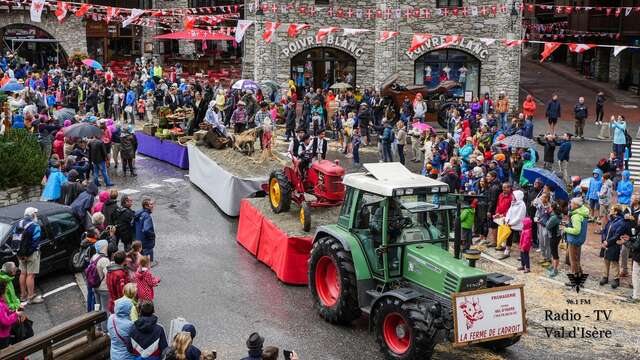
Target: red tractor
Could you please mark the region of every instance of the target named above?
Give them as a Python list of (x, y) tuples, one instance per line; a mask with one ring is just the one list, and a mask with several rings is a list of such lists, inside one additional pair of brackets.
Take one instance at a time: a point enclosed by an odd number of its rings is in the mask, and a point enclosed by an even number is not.
[[(313, 163), (304, 176), (300, 172), (300, 159), (292, 158), (292, 166), (287, 166), (282, 170), (273, 171), (270, 175), (269, 183), (263, 186), (268, 194), (272, 210), (276, 213), (288, 211), (292, 200), (300, 207), (300, 218), (304, 231), (309, 231), (311, 226), (310, 208), (315, 207), (328, 207), (341, 205), (344, 199), (345, 188), (342, 182), (345, 171), (337, 161), (321, 160)], [(313, 199), (307, 201), (307, 197)]]

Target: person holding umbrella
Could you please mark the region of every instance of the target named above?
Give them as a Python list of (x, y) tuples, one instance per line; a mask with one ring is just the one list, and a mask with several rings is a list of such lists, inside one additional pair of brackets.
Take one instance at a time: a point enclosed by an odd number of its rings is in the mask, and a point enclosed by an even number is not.
[(92, 165), (93, 169), (94, 180), (93, 181), (96, 186), (100, 187), (99, 176), (101, 172), (104, 181), (106, 186), (109, 187), (114, 186), (109, 177), (106, 167), (106, 160), (108, 159), (108, 155), (106, 147), (104, 143), (101, 138), (102, 133), (98, 136), (94, 136), (88, 143), (89, 153), (89, 160)]

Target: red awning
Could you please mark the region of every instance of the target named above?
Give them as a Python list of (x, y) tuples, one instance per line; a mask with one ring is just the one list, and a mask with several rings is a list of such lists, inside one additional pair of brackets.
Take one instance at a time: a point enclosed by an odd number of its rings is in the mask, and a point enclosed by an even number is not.
[(167, 40), (171, 39), (180, 40), (210, 40), (229, 41), (234, 40), (235, 37), (220, 33), (215, 33), (199, 29), (191, 29), (193, 30), (175, 32), (157, 36), (153, 39), (162, 40)]

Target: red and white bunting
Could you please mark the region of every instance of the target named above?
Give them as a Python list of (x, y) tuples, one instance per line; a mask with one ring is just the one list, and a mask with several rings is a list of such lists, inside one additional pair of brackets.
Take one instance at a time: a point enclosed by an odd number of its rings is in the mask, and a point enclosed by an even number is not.
[(507, 39), (503, 39), (503, 44), (508, 47), (514, 47), (522, 45), (525, 41), (524, 39), (512, 40)]
[(92, 5), (88, 4), (82, 4), (79, 9), (76, 10), (75, 15), (77, 17), (81, 17), (85, 15), (92, 7)]
[(361, 29), (347, 28), (343, 28), (343, 34), (346, 36), (353, 35), (357, 35), (365, 33), (369, 31), (368, 29)]
[(68, 11), (71, 7), (71, 4), (65, 2), (59, 1), (58, 0), (56, 7), (56, 9), (55, 14), (59, 22), (62, 22), (66, 16)]
[(298, 34), (304, 30), (309, 29), (311, 26), (308, 24), (304, 24), (294, 23), (289, 25), (287, 33), (288, 33), (289, 37), (293, 38), (297, 37)]
[(439, 49), (446, 48), (450, 46), (460, 42), (463, 36), (459, 35), (448, 35), (446, 36), (445, 37), (445, 42), (435, 48), (435, 49)]
[(192, 16), (187, 16), (184, 18), (183, 27), (184, 25), (184, 30), (188, 31), (193, 29), (194, 26), (196, 21), (196, 17)]
[(340, 29), (337, 27), (328, 27), (319, 29), (316, 35), (316, 43), (320, 43), (328, 34), (335, 32), (336, 32)]
[(119, 14), (120, 10), (119, 8), (107, 6), (106, 8), (106, 12), (105, 19), (108, 24), (111, 20), (111, 19), (115, 17)]
[(597, 45), (595, 44), (585, 44), (571, 43), (567, 45), (569, 46), (568, 47), (571, 52), (578, 53), (582, 53), (590, 49), (597, 47)]
[(30, 8), (30, 18), (32, 22), (41, 22), (41, 16), (43, 9), (45, 5), (45, 0), (32, 0)]
[(238, 20), (237, 26), (235, 30), (235, 39), (236, 43), (241, 43), (244, 37), (246, 30), (253, 24), (253, 20)]
[(132, 10), (131, 8), (131, 13), (122, 23), (122, 28), (126, 27), (134, 21), (136, 21), (140, 16), (144, 14), (145, 10), (139, 9), (133, 8)]
[(498, 39), (490, 38), (479, 38), (479, 41), (486, 45), (486, 46), (490, 46), (494, 44), (497, 40)]
[(262, 37), (267, 43), (271, 43), (273, 33), (279, 28), (281, 24), (278, 22), (274, 22), (268, 21), (266, 22), (265, 23), (265, 30), (263, 34), (262, 33)]
[(415, 51), (417, 49), (423, 45), (432, 38), (432, 35), (428, 34), (414, 34), (412, 40), (411, 44), (408, 51), (411, 52)]
[(378, 40), (378, 43), (383, 43), (399, 35), (399, 32), (395, 31), (382, 31)]
[(562, 45), (562, 43), (556, 42), (549, 42), (544, 44), (544, 49), (542, 53), (541, 54), (541, 59), (540, 61), (541, 63), (547, 58), (556, 50)]

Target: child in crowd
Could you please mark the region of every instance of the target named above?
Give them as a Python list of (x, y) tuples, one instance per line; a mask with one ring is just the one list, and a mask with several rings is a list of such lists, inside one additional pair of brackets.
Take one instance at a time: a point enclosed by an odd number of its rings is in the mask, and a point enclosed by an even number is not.
[(352, 145), (353, 161), (353, 166), (355, 167), (360, 167), (359, 148), (361, 144), (360, 129), (358, 128), (354, 128), (352, 137), (351, 141)]
[(135, 280), (136, 280), (138, 300), (141, 301), (147, 300), (152, 302), (154, 299), (154, 289), (160, 282), (160, 277), (154, 277), (149, 266), (149, 257), (145, 256), (139, 256), (139, 266), (135, 274)]
[(523, 227), (520, 238), (519, 247), (520, 251), (521, 267), (518, 268), (519, 271), (523, 271), (525, 273), (530, 273), (530, 259), (529, 252), (532, 246), (532, 221), (529, 217), (523, 218), (522, 225)]
[(116, 300), (116, 305), (120, 301), (131, 301), (133, 306), (131, 308), (130, 314), (129, 316), (131, 321), (134, 322), (138, 319), (138, 313), (137, 309), (138, 305), (137, 296), (137, 288), (135, 283), (127, 283), (123, 289), (123, 296)]
[(603, 172), (599, 168), (595, 168), (592, 173), (593, 177), (589, 181), (588, 189), (585, 197), (589, 204), (590, 214), (590, 222), (596, 221), (600, 215), (599, 191), (600, 192), (602, 185), (602, 178)]
[(142, 245), (141, 241), (135, 240), (137, 241), (133, 241), (130, 252), (127, 254), (128, 260), (127, 266), (129, 270), (132, 277), (136, 272), (138, 268), (139, 260), (142, 249)]
[(137, 101), (136, 108), (138, 115), (138, 120), (139, 118), (142, 122), (144, 120), (145, 116), (145, 101), (141, 96)]
[(343, 153), (346, 154), (346, 157), (351, 157), (351, 154), (349, 154), (349, 149), (352, 144), (352, 138), (354, 130), (354, 126), (355, 120), (354, 121), (355, 114), (352, 112), (350, 112), (347, 117), (344, 123), (344, 146)]
[(460, 219), (462, 231), (462, 249), (468, 249), (472, 243), (472, 239), (475, 217), (475, 210), (477, 206), (478, 201), (477, 199), (473, 199), (470, 205), (470, 207), (466, 208), (461, 212)]

